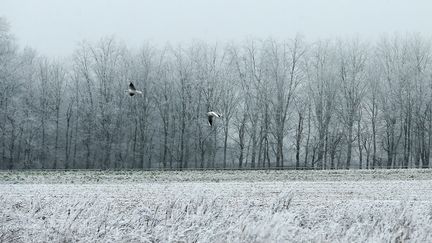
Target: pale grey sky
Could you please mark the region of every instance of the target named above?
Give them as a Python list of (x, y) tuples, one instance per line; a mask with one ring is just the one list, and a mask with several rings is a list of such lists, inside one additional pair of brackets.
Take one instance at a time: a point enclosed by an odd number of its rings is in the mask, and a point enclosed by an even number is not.
[(168, 41), (172, 43), (187, 42), (196, 39), (208, 41), (240, 41), (249, 37), (265, 38), (269, 37), (282, 38), (291, 37), (300, 32), (310, 40), (318, 38), (359, 36), (364, 39), (373, 39), (383, 34), (417, 32), (430, 36), (432, 32), (432, 1), (426, 0), (156, 0), (152, 1), (148, 0), (0, 0), (0, 16), (6, 17), (11, 25), (11, 30), (22, 46), (31, 46), (41, 53), (53, 56), (62, 56), (70, 54), (76, 46), (76, 43), (83, 40), (96, 41), (104, 36), (113, 35), (132, 47), (136, 47), (145, 41), (164, 44)]

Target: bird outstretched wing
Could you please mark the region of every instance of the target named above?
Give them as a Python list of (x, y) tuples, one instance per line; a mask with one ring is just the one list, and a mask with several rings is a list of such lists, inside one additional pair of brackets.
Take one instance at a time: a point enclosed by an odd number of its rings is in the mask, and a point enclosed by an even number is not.
[(130, 82), (129, 86), (129, 90), (130, 89), (134, 91), (136, 90), (136, 89), (132, 82)]
[(216, 117), (220, 117), (220, 114), (216, 113), (218, 112), (211, 111), (206, 114), (209, 116)]

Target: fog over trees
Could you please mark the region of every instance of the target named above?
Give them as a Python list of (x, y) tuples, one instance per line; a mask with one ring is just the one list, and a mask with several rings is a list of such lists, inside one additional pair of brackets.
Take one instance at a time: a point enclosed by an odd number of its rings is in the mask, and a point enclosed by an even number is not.
[[(189, 45), (168, 45), (161, 47), (144, 43), (140, 49), (131, 49), (114, 38), (106, 36), (96, 43), (80, 42), (71, 56), (60, 59), (48, 58), (31, 49), (19, 47), (6, 20), (0, 18), (0, 169), (30, 168), (59, 169), (85, 168), (90, 169), (127, 168), (263, 168), (286, 167), (330, 169), (355, 168), (429, 168), (432, 139), (432, 41), (416, 34), (387, 36), (372, 43), (356, 38), (308, 41), (299, 36), (284, 40), (264, 39), (250, 39), (240, 43), (212, 44), (192, 40)], [(129, 97), (125, 91), (131, 80), (144, 95)], [(211, 110), (219, 112), (224, 116), (215, 119), (212, 127), (208, 126), (206, 113)]]

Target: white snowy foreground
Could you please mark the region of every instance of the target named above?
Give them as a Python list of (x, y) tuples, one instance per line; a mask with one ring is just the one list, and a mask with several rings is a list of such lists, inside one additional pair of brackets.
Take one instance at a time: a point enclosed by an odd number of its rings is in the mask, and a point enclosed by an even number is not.
[(380, 170), (374, 171), (241, 171), (135, 172), (127, 171), (105, 172), (43, 172), (39, 171), (23, 172), (0, 172), (0, 242), (216, 242), (366, 242), (399, 242), (403, 241), (432, 242), (432, 170)]

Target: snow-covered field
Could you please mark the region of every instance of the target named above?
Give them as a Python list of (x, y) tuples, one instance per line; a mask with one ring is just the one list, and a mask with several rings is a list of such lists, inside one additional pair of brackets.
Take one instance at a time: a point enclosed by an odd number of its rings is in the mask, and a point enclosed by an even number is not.
[(37, 171), (0, 172), (0, 242), (215, 242), (307, 242), (311, 241), (326, 242), (399, 242), (403, 241), (432, 242), (432, 170), (377, 170), (373, 171), (198, 171), (176, 172), (98, 171), (51, 172)]

